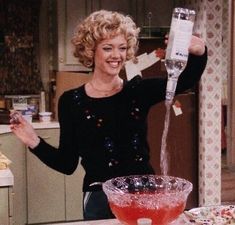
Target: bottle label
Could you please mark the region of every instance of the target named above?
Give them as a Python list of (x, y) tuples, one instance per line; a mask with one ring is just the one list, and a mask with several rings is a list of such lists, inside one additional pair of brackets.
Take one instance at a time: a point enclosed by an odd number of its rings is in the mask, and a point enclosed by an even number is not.
[(170, 59), (180, 60), (187, 61), (188, 55), (188, 50), (190, 43), (192, 34), (193, 26), (193, 22), (189, 20), (181, 20), (174, 18), (173, 18), (171, 23), (171, 27), (169, 39), (169, 46), (170, 44), (166, 57)]

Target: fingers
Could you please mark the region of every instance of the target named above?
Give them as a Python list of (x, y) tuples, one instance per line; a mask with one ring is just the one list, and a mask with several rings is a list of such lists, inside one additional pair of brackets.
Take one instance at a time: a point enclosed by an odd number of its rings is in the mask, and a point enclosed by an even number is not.
[(16, 111), (12, 111), (10, 115), (10, 123), (13, 124), (19, 124), (20, 123), (19, 119), (20, 115), (20, 113)]
[(165, 36), (164, 44), (165, 42), (166, 46), (168, 44), (169, 34), (168, 32)]
[(22, 122), (21, 124), (18, 120), (17, 122), (10, 120), (10, 123), (9, 127), (11, 130), (11, 131), (15, 133), (17, 131), (19, 131), (22, 126)]
[(196, 55), (200, 55), (204, 54), (205, 50), (205, 44), (204, 40), (200, 38), (193, 35), (191, 41), (191, 43), (189, 47), (189, 52)]
[(17, 125), (21, 124), (25, 124), (27, 122), (22, 116), (20, 112), (16, 111), (12, 111), (10, 115), (10, 123), (13, 124)]
[(189, 52), (195, 55), (199, 55), (197, 56), (203, 55), (205, 51), (205, 47), (201, 45), (196, 45), (189, 47)]
[(15, 129), (15, 125), (11, 124), (9, 126), (12, 131)]
[(200, 38), (201, 36), (201, 34), (199, 33), (193, 33), (193, 36)]

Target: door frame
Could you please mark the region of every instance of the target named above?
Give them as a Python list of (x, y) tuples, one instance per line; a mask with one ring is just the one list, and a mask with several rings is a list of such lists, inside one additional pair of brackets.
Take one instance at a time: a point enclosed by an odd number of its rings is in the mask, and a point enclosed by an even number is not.
[(234, 30), (235, 22), (235, 2), (231, 0), (229, 0), (229, 9), (230, 7), (229, 14), (230, 12), (229, 18), (232, 18), (229, 22), (229, 27), (232, 29), (229, 29), (230, 35), (229, 33), (230, 41), (229, 46), (231, 46), (230, 51), (230, 62), (228, 70), (229, 71), (228, 82), (228, 90), (227, 121), (227, 166), (230, 168), (234, 168), (235, 170), (235, 62), (235, 50), (235, 28)]

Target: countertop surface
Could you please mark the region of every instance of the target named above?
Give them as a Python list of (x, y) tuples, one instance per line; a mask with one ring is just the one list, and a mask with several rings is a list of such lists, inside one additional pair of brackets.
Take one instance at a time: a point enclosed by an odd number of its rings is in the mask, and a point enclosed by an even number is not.
[[(35, 129), (46, 129), (55, 128), (59, 128), (59, 123), (57, 121), (53, 121), (51, 122), (33, 122), (32, 125)], [(10, 127), (9, 129), (9, 125), (0, 125), (0, 134), (8, 133), (11, 132)]]
[(14, 182), (14, 178), (12, 173), (10, 169), (2, 169), (4, 170), (0, 170), (0, 187), (7, 186), (13, 186)]
[(121, 225), (121, 223), (116, 219), (110, 219), (106, 220), (100, 220), (88, 221), (84, 221), (70, 222), (60, 223), (48, 224), (44, 224), (47, 225)]
[[(124, 224), (120, 222), (116, 219), (108, 219), (106, 220), (101, 220), (85, 221), (69, 222), (59, 223), (39, 224), (42, 225), (122, 225)], [(193, 225), (184, 217), (183, 213), (177, 220), (169, 224), (170, 225)]]

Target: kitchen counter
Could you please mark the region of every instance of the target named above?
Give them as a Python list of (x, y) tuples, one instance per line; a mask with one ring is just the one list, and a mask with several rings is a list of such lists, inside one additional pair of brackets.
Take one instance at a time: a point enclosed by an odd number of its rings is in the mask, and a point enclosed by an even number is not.
[[(33, 122), (32, 125), (35, 129), (46, 129), (55, 128), (59, 128), (59, 123), (57, 121), (53, 121), (51, 122), (44, 123), (42, 122)], [(9, 125), (0, 125), (0, 134), (8, 133), (11, 132), (10, 127), (9, 129)]]
[(44, 224), (47, 225), (121, 225), (121, 223), (116, 219), (110, 219), (106, 220), (101, 220), (85, 221), (69, 222), (62, 223)]
[(14, 178), (12, 173), (10, 169), (2, 169), (4, 170), (0, 170), (0, 187), (7, 186), (13, 186), (14, 182)]
[[(116, 219), (108, 219), (106, 220), (101, 220), (85, 221), (67, 222), (62, 223), (58, 223), (40, 224), (41, 225), (124, 225)], [(187, 220), (183, 214), (176, 220), (168, 225), (192, 225), (192, 223), (191, 223)]]

